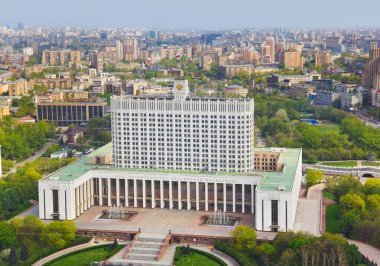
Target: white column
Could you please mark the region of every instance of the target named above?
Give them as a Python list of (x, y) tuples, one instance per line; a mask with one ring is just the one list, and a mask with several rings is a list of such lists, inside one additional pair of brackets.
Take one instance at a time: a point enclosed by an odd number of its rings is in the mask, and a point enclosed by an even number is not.
[(82, 214), (84, 211), (84, 190), (83, 185), (84, 184), (80, 185), (80, 213)]
[(153, 179), (151, 182), (151, 200), (152, 208), (155, 208), (156, 204), (155, 197), (155, 182)]
[(196, 209), (198, 212), (199, 208), (199, 182), (196, 182)]
[(233, 194), (232, 192), (233, 204), (232, 202), (233, 206), (233, 212), (236, 212), (236, 208), (235, 204), (236, 206), (235, 197), (236, 192), (235, 188), (235, 184), (233, 184)]
[(227, 205), (226, 207), (227, 202), (226, 191), (226, 183), (223, 183), (223, 211), (226, 212), (227, 210)]
[(245, 205), (244, 207), (245, 199), (245, 193), (244, 184), (242, 184), (242, 213), (245, 213)]
[(75, 198), (76, 212), (76, 216), (79, 216), (80, 215), (80, 211), (78, 210), (80, 210), (79, 197), (79, 187), (75, 188)]
[(120, 204), (120, 181), (119, 179), (115, 179), (116, 181), (116, 204), (119, 208)]
[(163, 182), (164, 181), (160, 180), (160, 207), (163, 208), (164, 208), (164, 194), (163, 196), (164, 189)]
[(84, 188), (84, 210), (85, 212), (88, 208), (88, 202), (89, 204), (88, 196), (88, 181), (87, 181), (83, 184)]
[(91, 200), (92, 193), (91, 192), (91, 180), (93, 179), (91, 179), (87, 181), (87, 208), (88, 210), (91, 206), (92, 205)]
[(173, 195), (172, 186), (172, 182), (170, 179), (169, 184), (169, 209), (172, 209), (173, 207)]
[(190, 188), (190, 182), (187, 182), (187, 210), (190, 210), (191, 208), (191, 203), (190, 199), (191, 201)]
[(214, 183), (214, 211), (217, 211), (218, 204), (217, 203), (217, 183)]
[(129, 192), (128, 179), (125, 179), (125, 207), (128, 207), (129, 205)]
[(98, 189), (99, 191), (99, 206), (102, 206), (103, 204), (103, 191), (102, 178), (100, 178), (98, 179), (99, 183), (98, 181), (99, 185)]
[(254, 185), (251, 185), (251, 212), (253, 215), (254, 211)]
[(182, 205), (181, 192), (181, 181), (178, 181), (178, 209), (182, 209)]
[(209, 183), (205, 182), (205, 211), (208, 211), (208, 184)]
[(143, 208), (146, 208), (146, 181), (144, 180), (142, 180), (142, 184), (143, 196)]
[(108, 206), (112, 206), (111, 201), (111, 179), (109, 178), (107, 179), (108, 193), (107, 191), (108, 195)]
[(134, 186), (134, 207), (137, 207), (137, 180), (135, 179), (133, 180)]
[(94, 204), (94, 180), (95, 179), (91, 178), (90, 183), (90, 206), (93, 206)]

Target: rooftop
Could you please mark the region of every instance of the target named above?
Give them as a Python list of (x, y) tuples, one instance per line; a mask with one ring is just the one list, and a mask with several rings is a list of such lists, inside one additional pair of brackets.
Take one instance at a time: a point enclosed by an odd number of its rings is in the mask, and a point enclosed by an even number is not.
[(284, 164), (282, 172), (271, 172), (255, 171), (247, 173), (229, 172), (210, 172), (196, 171), (176, 170), (123, 168), (118, 168), (108, 165), (93, 164), (95, 158), (100, 156), (106, 156), (112, 153), (112, 143), (111, 142), (86, 156), (63, 168), (47, 176), (42, 180), (59, 181), (70, 182), (75, 180), (81, 176), (92, 170), (121, 171), (128, 173), (142, 173), (173, 174), (198, 175), (206, 176), (205, 175), (220, 177), (262, 177), (257, 187), (257, 189), (265, 191), (278, 191), (278, 187), (283, 187), (286, 192), (292, 191), (295, 176), (297, 168), (297, 164), (303, 149), (264, 148), (256, 148), (255, 151), (260, 152), (281, 152), (278, 163)]
[(266, 173), (260, 182), (257, 187), (258, 190), (269, 191), (278, 191), (281, 186), (284, 190), (284, 191), (288, 192), (292, 191), (294, 181), (297, 169), (297, 165), (299, 161), (300, 157), (302, 153), (302, 149), (276, 148), (255, 148), (255, 152), (280, 152), (280, 156), (278, 162), (279, 164), (283, 164), (284, 166), (281, 172), (266, 172)]

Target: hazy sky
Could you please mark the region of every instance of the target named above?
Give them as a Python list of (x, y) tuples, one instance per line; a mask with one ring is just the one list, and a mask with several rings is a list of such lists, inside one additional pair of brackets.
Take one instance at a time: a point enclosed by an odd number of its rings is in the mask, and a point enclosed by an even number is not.
[(305, 0), (200, 0), (74, 0), (0, 0), (0, 25), (9, 24), (13, 26), (19, 22), (23, 22), (27, 25), (38, 26), (61, 26), (110, 27), (186, 28), (219, 29), (223, 28), (258, 27), (323, 27), (332, 28), (361, 26), (372, 27), (380, 26), (379, 12), (380, 0), (319, 0), (315, 1)]

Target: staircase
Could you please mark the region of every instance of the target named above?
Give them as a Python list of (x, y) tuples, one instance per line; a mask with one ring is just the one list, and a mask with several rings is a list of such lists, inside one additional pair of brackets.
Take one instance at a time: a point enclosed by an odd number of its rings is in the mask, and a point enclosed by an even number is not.
[(137, 236), (134, 242), (132, 247), (129, 252), (125, 254), (124, 258), (126, 263), (122, 265), (135, 266), (171, 266), (170, 262), (160, 262), (160, 261), (164, 246), (164, 243), (167, 243), (168, 235), (152, 234), (146, 233), (142, 233)]

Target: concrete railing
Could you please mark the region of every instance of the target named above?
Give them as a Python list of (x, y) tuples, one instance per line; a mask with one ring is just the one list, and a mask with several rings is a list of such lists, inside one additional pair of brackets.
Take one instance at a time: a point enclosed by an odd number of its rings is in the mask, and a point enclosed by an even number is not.
[(137, 240), (137, 238), (140, 233), (139, 232), (137, 233), (136, 234), (131, 242), (129, 247), (127, 249), (125, 254), (124, 255), (124, 259), (127, 259), (133, 247)]
[(159, 252), (156, 258), (156, 261), (159, 261), (162, 257), (166, 248), (169, 246), (169, 243), (171, 239), (172, 235), (170, 234), (169, 233), (161, 247)]

